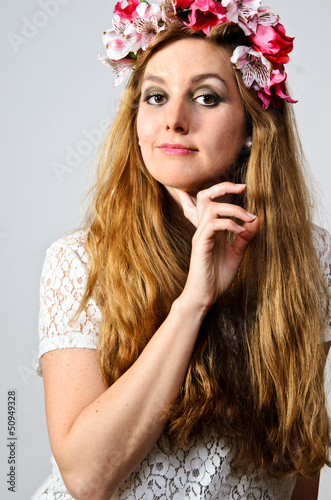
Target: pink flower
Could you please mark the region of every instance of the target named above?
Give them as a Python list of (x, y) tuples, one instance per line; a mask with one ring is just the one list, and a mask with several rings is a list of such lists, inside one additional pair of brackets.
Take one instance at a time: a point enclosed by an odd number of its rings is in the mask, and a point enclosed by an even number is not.
[(296, 103), (297, 101), (292, 99), (286, 92), (285, 83), (287, 76), (286, 72), (280, 69), (276, 69), (272, 71), (269, 86), (264, 88), (257, 91), (258, 96), (261, 100), (263, 105), (263, 109), (267, 109), (270, 103), (271, 103), (274, 108), (281, 109), (281, 99), (283, 99), (290, 103)]
[(158, 23), (161, 18), (161, 9), (159, 5), (154, 3), (151, 6), (145, 2), (139, 4), (136, 10), (137, 15), (133, 20), (132, 24), (125, 29), (125, 36), (127, 36), (129, 52), (135, 52), (141, 48), (145, 50), (149, 44), (153, 41), (159, 31), (160, 32), (163, 28), (158, 27)]
[(114, 13), (116, 15), (118, 15), (123, 18), (131, 20), (135, 15), (135, 11), (138, 6), (139, 6), (140, 2), (139, 0), (127, 0), (128, 4), (124, 9), (123, 9), (121, 5), (123, 1), (123, 0), (115, 4)]
[(175, 6), (176, 10), (178, 8), (181, 10), (188, 9), (193, 2), (194, 4), (194, 0), (175, 0)]
[(258, 24), (266, 26), (275, 26), (279, 21), (279, 17), (278, 15), (271, 12), (270, 11), (270, 7), (259, 7), (258, 10)]
[(161, 15), (162, 19), (164, 22), (169, 21), (174, 21), (176, 17), (176, 0), (164, 0), (163, 3), (163, 7), (161, 10)]
[(99, 60), (103, 63), (111, 66), (117, 76), (114, 82), (114, 87), (117, 87), (123, 80), (126, 75), (131, 68), (132, 70), (134, 66), (136, 62), (136, 60), (134, 59), (124, 58), (120, 60), (116, 61), (106, 58), (99, 54)]
[(156, 36), (164, 27), (158, 28), (158, 22), (156, 16), (152, 16), (146, 18), (140, 17), (136, 17), (133, 22), (132, 30), (135, 30), (136, 34), (136, 43), (139, 40), (140, 47), (129, 49), (135, 52), (139, 48), (146, 49), (150, 43), (154, 40)]
[[(254, 12), (253, 16), (256, 15), (261, 4), (261, 0), (222, 0), (222, 4), (227, 10), (230, 16), (238, 16), (239, 12), (245, 13), (249, 15)], [(235, 17), (233, 22), (238, 22), (238, 17)], [(232, 17), (231, 20), (232, 22)]]
[(256, 32), (257, 27), (258, 23), (258, 11), (261, 1), (259, 0), (223, 0), (222, 4), (227, 10), (227, 16), (228, 20), (233, 22), (237, 24), (241, 27), (244, 32), (246, 36)]
[(271, 63), (260, 53), (249, 47), (243, 46), (238, 46), (234, 51), (230, 61), (235, 65), (236, 68), (241, 70), (244, 84), (248, 88), (254, 87), (255, 91), (269, 86), (270, 82), (270, 75), (272, 68)]
[(113, 20), (113, 24), (114, 28), (104, 32), (102, 37), (103, 43), (105, 47), (108, 58), (116, 60), (122, 59), (128, 52), (126, 45), (126, 39), (124, 33), (126, 25), (130, 22), (122, 20), (119, 16), (114, 16)]
[(137, 16), (144, 18), (156, 17), (156, 18), (158, 22), (161, 18), (161, 9), (159, 5), (155, 3), (154, 2), (151, 6), (146, 2), (141, 2), (136, 9)]
[(250, 35), (249, 38), (253, 47), (262, 52), (270, 61), (284, 64), (289, 61), (288, 53), (292, 52), (294, 38), (286, 36), (284, 26), (279, 23), (275, 26), (271, 26), (259, 25), (255, 34)]
[[(142, 48), (144, 51), (155, 37), (157, 33), (164, 28), (158, 26), (158, 23), (161, 18), (161, 9), (159, 5), (155, 3), (150, 6), (147, 2), (139, 3), (138, 1), (138, 5), (130, 15), (122, 9), (125, 15), (123, 18), (121, 15), (116, 14), (113, 19), (113, 29), (105, 31), (103, 37), (103, 42), (105, 46), (108, 59), (114, 61), (118, 61), (124, 59), (130, 52), (135, 53)], [(130, 8), (136, 5), (131, 2)]]
[[(126, 56), (129, 52), (136, 53), (142, 46), (143, 35), (137, 30), (136, 26), (132, 23), (128, 23), (125, 29), (124, 35), (125, 37)], [(135, 18), (138, 19), (139, 21), (139, 18)]]
[(189, 7), (191, 11), (188, 17), (189, 22), (185, 24), (189, 27), (195, 29), (200, 29), (207, 34), (209, 33), (211, 27), (221, 23), (227, 21), (226, 13), (226, 9), (220, 3), (213, 0), (196, 0), (190, 4)]

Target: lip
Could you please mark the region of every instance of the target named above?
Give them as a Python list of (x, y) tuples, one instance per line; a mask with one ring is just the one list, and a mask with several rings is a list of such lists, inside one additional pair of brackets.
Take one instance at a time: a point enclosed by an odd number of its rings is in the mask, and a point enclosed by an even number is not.
[(198, 151), (198, 150), (179, 143), (164, 143), (157, 147), (164, 153), (170, 155), (189, 155), (194, 153)]

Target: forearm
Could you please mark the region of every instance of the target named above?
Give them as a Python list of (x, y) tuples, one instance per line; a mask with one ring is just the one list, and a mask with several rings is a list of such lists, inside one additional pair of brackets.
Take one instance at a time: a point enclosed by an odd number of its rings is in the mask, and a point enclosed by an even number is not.
[(173, 305), (168, 317), (155, 334), (138, 359), (126, 373), (80, 414), (65, 437), (58, 460), (65, 483), (72, 486), (77, 498), (94, 498), (93, 493), (97, 491), (95, 498), (110, 498), (111, 494), (136, 467), (143, 459), (161, 435), (166, 423), (162, 418), (162, 410), (177, 396), (188, 366), (204, 314), (188, 305), (187, 301), (179, 298)]

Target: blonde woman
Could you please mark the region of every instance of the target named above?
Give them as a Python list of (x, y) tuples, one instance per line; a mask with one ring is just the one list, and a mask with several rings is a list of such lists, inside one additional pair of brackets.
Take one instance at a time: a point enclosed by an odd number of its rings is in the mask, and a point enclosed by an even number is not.
[(293, 45), (276, 15), (256, 1), (189, 2), (165, 3), (162, 7), (132, 0), (127, 7), (115, 6), (114, 28), (104, 34), (108, 62), (121, 78), (128, 69), (133, 69), (116, 118), (100, 153), (100, 168), (85, 228), (52, 244), (47, 254), (41, 284), (40, 359), (39, 372), (44, 378), (47, 423), (54, 464), (53, 473), (33, 499), (89, 500), (128, 499), (317, 499), (319, 469), (329, 463), (330, 429), (325, 403), (323, 372), (331, 333), (328, 326), (330, 266), (330, 237), (325, 230), (312, 225), (309, 210), (311, 204), (302, 171), (302, 160), (291, 109), (292, 101), (286, 90), (284, 64)]

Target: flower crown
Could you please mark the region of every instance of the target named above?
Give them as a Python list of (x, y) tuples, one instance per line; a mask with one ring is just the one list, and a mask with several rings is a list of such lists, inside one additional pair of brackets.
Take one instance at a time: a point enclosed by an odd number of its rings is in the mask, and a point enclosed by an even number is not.
[(253, 88), (262, 102), (263, 109), (267, 109), (270, 103), (274, 108), (281, 108), (281, 98), (292, 103), (298, 102), (286, 94), (285, 82), (287, 75), (284, 69), (284, 64), (290, 60), (288, 54), (293, 50), (293, 38), (286, 36), (284, 27), (279, 22), (279, 16), (271, 12), (269, 7), (261, 7), (261, 0), (164, 0), (162, 4), (154, 3), (150, 4), (144, 0), (127, 0), (128, 5), (122, 9), (122, 1), (118, 2), (114, 7), (113, 28), (103, 32), (103, 42), (106, 49), (107, 57), (98, 56), (102, 62), (111, 66), (117, 75), (114, 86), (119, 85), (128, 71), (134, 68), (139, 50), (145, 50), (148, 46), (165, 27), (165, 23), (177, 19), (181, 19), (184, 25), (192, 29), (202, 30), (205, 34), (209, 34), (211, 27), (227, 22), (232, 22), (240, 27), (248, 39), (249, 46), (237, 46), (234, 50), (231, 61), (235, 68), (241, 71), (244, 84), (248, 88)]

